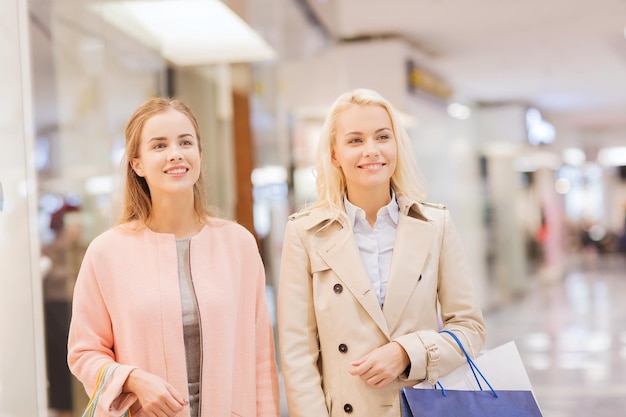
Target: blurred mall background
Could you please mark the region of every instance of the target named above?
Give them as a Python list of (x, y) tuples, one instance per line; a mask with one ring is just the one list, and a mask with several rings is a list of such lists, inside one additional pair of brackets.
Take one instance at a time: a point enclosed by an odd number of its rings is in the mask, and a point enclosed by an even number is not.
[[(515, 339), (545, 417), (584, 415), (614, 417), (626, 410), (626, 270), (624, 234), (626, 205), (626, 5), (623, 0), (436, 1), (428, 0), (177, 0), (171, 1), (3, 0), (0, 4), (0, 138), (0, 417), (63, 416), (72, 414), (49, 410), (54, 399), (54, 367), (46, 366), (46, 349), (51, 349), (52, 315), (64, 323), (63, 311), (50, 306), (67, 304), (85, 245), (115, 221), (124, 125), (136, 105), (157, 95), (177, 96), (192, 106), (201, 123), (208, 192), (221, 215), (241, 223), (256, 234), (267, 269), (268, 297), (274, 299), (285, 217), (314, 197), (311, 167), (318, 133), (327, 108), (341, 92), (362, 86), (378, 90), (402, 112), (417, 158), (429, 182), (429, 201), (445, 203), (453, 214), (469, 254), (488, 324), (488, 348)], [(74, 380), (73, 415), (81, 416), (86, 395)]]

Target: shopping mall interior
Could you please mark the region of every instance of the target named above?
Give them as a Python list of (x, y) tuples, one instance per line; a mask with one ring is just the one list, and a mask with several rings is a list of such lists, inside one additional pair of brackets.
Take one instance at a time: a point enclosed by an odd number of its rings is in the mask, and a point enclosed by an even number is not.
[[(155, 95), (180, 98), (194, 110), (202, 131), (203, 173), (209, 198), (220, 216), (238, 222), (255, 235), (266, 269), (267, 296), (273, 320), (286, 217), (315, 200), (314, 156), (322, 124), (333, 100), (344, 91), (364, 87), (378, 91), (396, 107), (412, 141), (413, 152), (428, 184), (428, 202), (445, 204), (454, 218), (466, 251), (487, 325), (487, 350), (514, 340), (544, 417), (616, 417), (626, 409), (626, 290), (626, 2), (619, 0), (491, 1), (321, 0), (3, 0), (0, 4), (0, 60), (2, 152), (0, 162), (0, 417), (80, 417), (88, 398), (78, 380), (61, 381), (66, 361), (50, 361), (54, 334), (65, 334), (74, 283), (87, 244), (114, 224), (119, 215), (125, 125), (134, 108)], [(69, 384), (72, 392), (70, 407), (57, 406), (58, 384)], [(282, 398), (283, 417), (290, 415)]]

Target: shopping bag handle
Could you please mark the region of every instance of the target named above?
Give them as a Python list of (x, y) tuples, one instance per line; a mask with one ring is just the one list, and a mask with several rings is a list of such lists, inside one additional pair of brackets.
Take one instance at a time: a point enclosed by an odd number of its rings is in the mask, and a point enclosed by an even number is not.
[[(456, 342), (465, 356), (468, 363), (478, 385), (481, 391), (483, 391), (483, 388), (478, 377), (476, 373), (478, 373), (485, 383), (486, 383), (494, 397), (499, 398), (496, 392), (474, 362), (469, 355), (461, 342), (458, 338), (452, 331), (446, 330), (441, 330), (440, 333), (445, 333), (451, 336)], [(439, 381), (437, 384), (442, 390), (443, 395), (446, 396), (444, 388)]]
[[(95, 417), (96, 408), (100, 398), (101, 393), (104, 387), (112, 376), (115, 371), (120, 365), (111, 362), (104, 365), (99, 372), (93, 393), (81, 417)], [(122, 417), (130, 417), (130, 410), (127, 410)], [(108, 369), (112, 369), (110, 373)]]

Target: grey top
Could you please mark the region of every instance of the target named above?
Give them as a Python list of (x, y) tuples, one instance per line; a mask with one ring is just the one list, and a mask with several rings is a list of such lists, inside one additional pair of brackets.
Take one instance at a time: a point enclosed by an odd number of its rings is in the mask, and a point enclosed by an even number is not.
[(188, 379), (189, 397), (189, 402), (191, 417), (199, 417), (200, 386), (201, 359), (201, 344), (200, 325), (197, 301), (194, 290), (190, 266), (190, 238), (176, 239), (177, 248), (179, 281), (181, 298), (183, 327)]

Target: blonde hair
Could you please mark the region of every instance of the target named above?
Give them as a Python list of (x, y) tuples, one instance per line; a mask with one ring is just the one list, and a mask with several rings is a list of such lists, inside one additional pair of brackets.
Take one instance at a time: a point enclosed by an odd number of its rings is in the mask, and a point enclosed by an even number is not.
[[(124, 183), (123, 193), (122, 214), (118, 223), (125, 223), (133, 221), (138, 221), (144, 224), (151, 215), (152, 205), (150, 190), (145, 179), (136, 174), (131, 165), (133, 159), (139, 157), (142, 130), (146, 122), (152, 117), (171, 109), (180, 112), (190, 120), (195, 130), (199, 151), (202, 152), (199, 127), (196, 117), (188, 106), (176, 99), (158, 97), (149, 100), (140, 105), (134, 112), (126, 125), (125, 134)], [(214, 215), (208, 207), (202, 172), (193, 187), (194, 201), (194, 211), (200, 221), (204, 223)]]
[(401, 123), (398, 114), (390, 103), (375, 91), (367, 89), (357, 89), (340, 95), (333, 104), (322, 128), (318, 145), (316, 159), (316, 175), (317, 201), (308, 208), (325, 208), (335, 212), (338, 219), (344, 212), (343, 201), (346, 190), (346, 182), (345, 177), (341, 169), (332, 163), (332, 153), (336, 143), (336, 123), (339, 116), (345, 109), (357, 105), (370, 105), (379, 106), (385, 109), (390, 117), (397, 146), (397, 164), (391, 179), (391, 186), (397, 196), (403, 196), (421, 201), (426, 198), (426, 183), (414, 157), (408, 133)]

